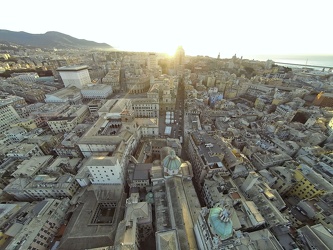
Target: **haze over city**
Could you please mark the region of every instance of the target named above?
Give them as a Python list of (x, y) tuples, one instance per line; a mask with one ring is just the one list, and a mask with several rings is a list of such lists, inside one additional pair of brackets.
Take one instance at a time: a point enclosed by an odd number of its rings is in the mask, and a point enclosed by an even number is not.
[(0, 46), (0, 250), (225, 250), (235, 249), (248, 250), (333, 250), (333, 53), (329, 18), (330, 2), (321, 0), (317, 2), (285, 1), (134, 1), (58, 1), (50, 2), (18, 0), (1, 9)]
[(20, 6), (14, 11), (6, 11), (1, 14), (0, 19), (3, 29), (33, 33), (44, 33), (48, 31), (58, 31), (78, 38), (101, 42), (106, 42), (117, 49), (132, 51), (153, 51), (173, 54), (177, 46), (181, 45), (185, 48), (188, 55), (206, 55), (214, 57), (220, 52), (222, 57), (230, 57), (235, 54), (250, 57), (254, 55), (293, 54), (333, 54), (332, 41), (331, 35), (328, 29), (332, 2), (327, 0), (314, 1), (245, 1), (241, 0), (233, 1), (128, 1), (97, 1), (82, 3), (60, 0), (49, 6), (39, 0), (31, 2), (22, 0), (15, 1), (15, 6)]

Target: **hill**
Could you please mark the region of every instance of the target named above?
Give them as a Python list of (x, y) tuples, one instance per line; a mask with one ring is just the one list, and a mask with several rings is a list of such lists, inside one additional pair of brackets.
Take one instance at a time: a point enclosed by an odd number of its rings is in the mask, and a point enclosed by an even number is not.
[(7, 42), (25, 46), (30, 46), (34, 47), (51, 49), (55, 48), (62, 49), (78, 49), (82, 48), (91, 49), (110, 49), (113, 47), (105, 43), (98, 43), (93, 41), (89, 41), (84, 39), (79, 39), (59, 32), (51, 31), (47, 32), (44, 34), (33, 34), (22, 31), (18, 32), (0, 29), (0, 42)]

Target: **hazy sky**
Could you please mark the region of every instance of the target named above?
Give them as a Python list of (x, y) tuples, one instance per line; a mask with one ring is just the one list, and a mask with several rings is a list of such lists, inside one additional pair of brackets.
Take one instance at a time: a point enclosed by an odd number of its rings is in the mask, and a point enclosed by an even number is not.
[(207, 0), (203, 1), (173, 0), (160, 1), (156, 0), (99, 0), (89, 1), (67, 0), (47, 1), (35, 0), (31, 1), (23, 0), (17, 0), (12, 3), (7, 2), (10, 8), (1, 3), (0, 28), (16, 31), (25, 31), (31, 33), (44, 33), (48, 31), (58, 31), (79, 38), (101, 42), (105, 42), (118, 49), (138, 51), (154, 51), (174, 53), (178, 45), (182, 45), (186, 53), (192, 55), (205, 55), (216, 56), (220, 52), (221, 56), (229, 57), (236, 53), (236, 56), (262, 54), (291, 54), (306, 53), (333, 54), (332, 14), (333, 0), (281, 0), (277, 1), (265, 0)]

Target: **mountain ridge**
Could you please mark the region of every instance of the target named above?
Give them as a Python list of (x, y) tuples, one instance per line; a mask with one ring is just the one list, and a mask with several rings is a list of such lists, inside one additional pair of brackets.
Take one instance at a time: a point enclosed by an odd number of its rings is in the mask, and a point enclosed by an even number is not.
[(0, 41), (15, 43), (19, 45), (36, 47), (43, 48), (51, 49), (55, 48), (62, 49), (78, 49), (82, 48), (91, 49), (95, 48), (100, 49), (112, 49), (113, 47), (106, 43), (100, 43), (84, 39), (79, 39), (63, 33), (56, 31), (48, 31), (43, 34), (34, 34), (23, 31), (13, 31), (2, 29), (0, 29)]

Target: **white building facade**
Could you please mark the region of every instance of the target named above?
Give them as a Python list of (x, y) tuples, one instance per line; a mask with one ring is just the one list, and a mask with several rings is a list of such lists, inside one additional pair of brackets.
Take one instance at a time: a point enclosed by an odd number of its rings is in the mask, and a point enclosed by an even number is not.
[(111, 95), (113, 93), (112, 88), (110, 85), (102, 84), (95, 84), (93, 85), (87, 86), (81, 89), (81, 93), (84, 99), (105, 99)]
[(117, 158), (115, 157), (91, 157), (87, 162), (85, 165), (87, 166), (90, 173), (91, 179), (90, 179), (92, 184), (96, 184), (117, 185), (115, 184), (123, 185), (124, 181), (124, 172)]
[(62, 79), (65, 86), (66, 87), (71, 86), (75, 86), (80, 89), (85, 86), (89, 84), (91, 84), (91, 79), (88, 70), (88, 66), (83, 65), (81, 66), (67, 66), (61, 67), (57, 69)]

